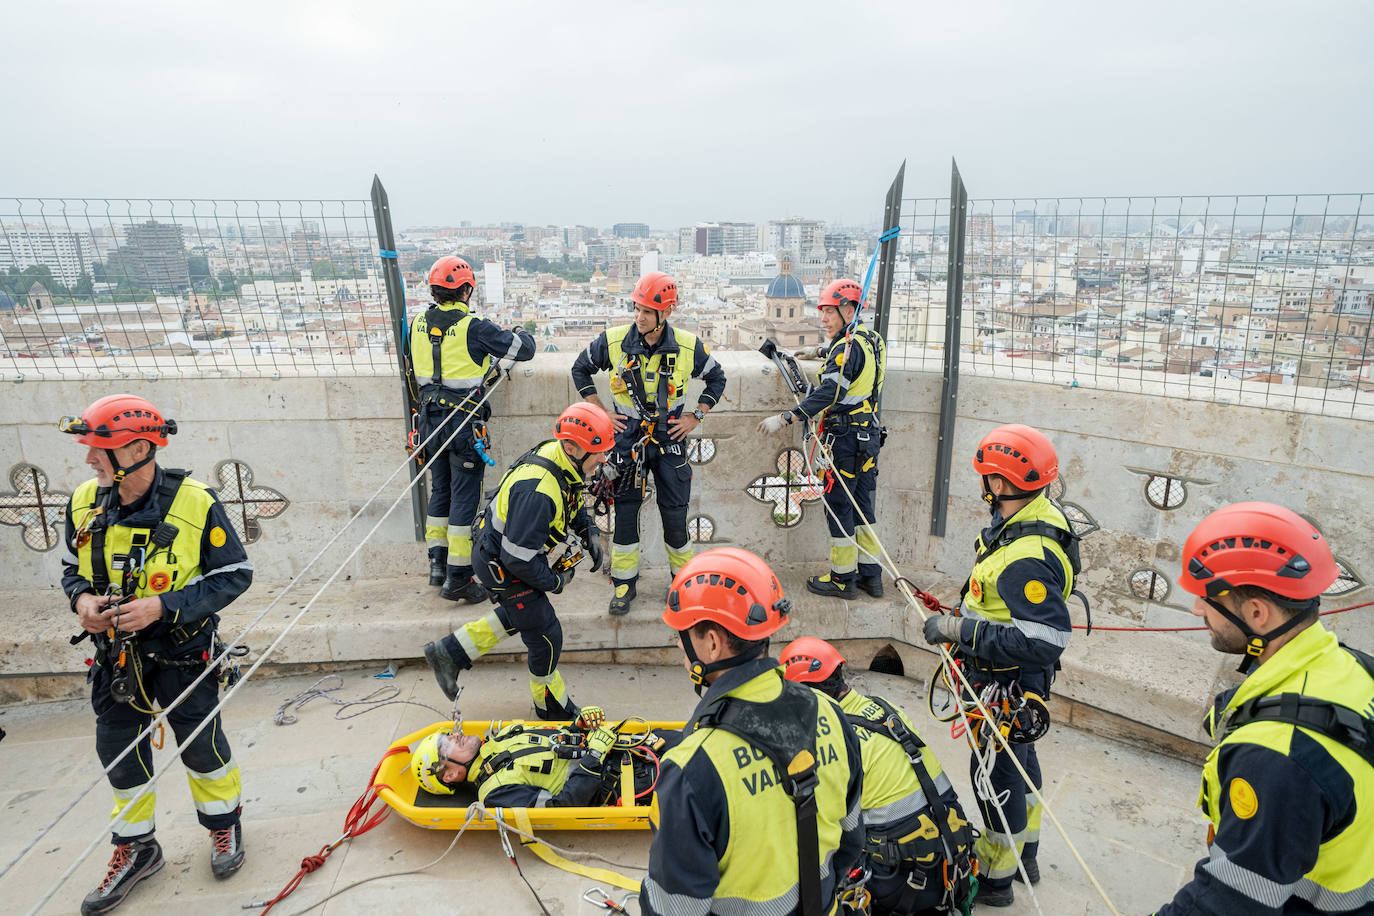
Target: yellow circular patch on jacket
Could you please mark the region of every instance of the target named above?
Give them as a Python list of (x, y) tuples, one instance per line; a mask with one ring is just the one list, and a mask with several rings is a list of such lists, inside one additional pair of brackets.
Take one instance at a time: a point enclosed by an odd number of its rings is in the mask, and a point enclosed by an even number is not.
[(1258, 807), (1258, 801), (1255, 791), (1245, 779), (1237, 777), (1231, 780), (1229, 787), (1229, 798), (1232, 810), (1239, 819), (1249, 819), (1257, 813)]
[(969, 585), (969, 592), (974, 599), (981, 599), (983, 590), (980, 581), (975, 578), (971, 578)]
[(227, 537), (226, 532), (220, 526), (216, 526), (211, 529), (209, 536), (210, 543), (215, 547), (221, 547), (226, 543)]
[(1041, 582), (1037, 580), (1033, 580), (1025, 584), (1023, 591), (1026, 600), (1033, 604), (1038, 604), (1043, 602), (1047, 595), (1047, 590), (1045, 585)]

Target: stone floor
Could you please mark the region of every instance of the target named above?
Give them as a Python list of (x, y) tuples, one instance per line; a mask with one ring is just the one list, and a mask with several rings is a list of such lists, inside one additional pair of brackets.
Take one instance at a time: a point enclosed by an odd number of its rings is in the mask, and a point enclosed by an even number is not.
[[(301, 859), (338, 837), (344, 817), (389, 741), (446, 715), (424, 706), (393, 704), (341, 722), (330, 704), (318, 699), (299, 711), (296, 725), (274, 725), (276, 708), (319, 680), (314, 674), (250, 681), (226, 710), (226, 726), (244, 775), (246, 864), (239, 874), (221, 883), (210, 876), (208, 839), (195, 820), (179, 764), (169, 767), (158, 801), (159, 834), (168, 865), (134, 892), (120, 912), (138, 913), (185, 906), (207, 915), (243, 912), (242, 905), (272, 897), (294, 874)], [(1049, 805), (1121, 914), (1150, 911), (1167, 900), (1203, 852), (1205, 824), (1196, 809), (1197, 766), (1061, 727), (1039, 744)], [(100, 771), (93, 749), (93, 716), (81, 700), (0, 707), (0, 726), (8, 733), (0, 748), (0, 869)], [(538, 913), (537, 905), (504, 856), (494, 832), (466, 834), (442, 861), (419, 874), (381, 878), (328, 900), (320, 913), (425, 912)], [(295, 914), (359, 879), (418, 868), (441, 855), (453, 835), (420, 829), (393, 816), (373, 831), (341, 847), (273, 913)], [(635, 714), (670, 720), (684, 718), (696, 700), (684, 673), (677, 668), (581, 664), (565, 670), (579, 702), (600, 702), (612, 716)], [(0, 897), (7, 912), (28, 912), (93, 838), (102, 837), (110, 799), (102, 783), (0, 880)], [(1109, 913), (1047, 817), (1042, 835), (1040, 911), (1047, 916)], [(857, 683), (905, 707), (948, 768), (963, 798), (971, 799), (963, 745), (925, 713), (919, 683), (903, 678), (863, 673)], [(525, 713), (528, 696), (523, 666), (488, 661), (465, 676), (464, 716), (493, 719)], [(553, 914), (605, 913), (580, 899), (591, 881), (553, 869), (525, 851), (518, 857), (527, 877)], [(357, 699), (383, 686), (396, 686), (402, 699), (442, 708), (446, 705), (427, 670), (410, 667), (391, 680), (373, 679), (374, 670), (341, 670), (340, 697)], [(647, 832), (549, 834), (552, 844), (603, 854), (640, 877), (651, 837)], [(85, 893), (99, 881), (109, 851), (104, 840), (40, 913), (76, 912)], [(1038, 912), (1021, 885), (1010, 915)]]

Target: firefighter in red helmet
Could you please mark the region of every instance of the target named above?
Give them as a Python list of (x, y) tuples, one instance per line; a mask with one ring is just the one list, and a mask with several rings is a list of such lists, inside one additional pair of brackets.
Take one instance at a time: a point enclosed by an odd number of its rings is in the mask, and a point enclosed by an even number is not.
[(610, 417), (598, 406), (581, 401), (569, 406), (554, 423), (554, 437), (539, 444), (516, 461), (503, 477), (474, 531), (473, 554), (477, 578), (498, 604), (493, 610), (424, 647), (424, 654), (443, 692), (451, 700), (457, 696), (457, 676), (508, 636), (518, 634), (528, 649), (527, 663), (536, 715), (547, 720), (573, 719), (578, 712), (558, 667), (563, 640), (562, 626), (547, 595), (561, 593), (574, 576), (576, 565), (549, 560), (551, 550), (575, 541), (587, 549), (594, 572), (604, 561), (588, 511), (583, 505), (584, 481), (605, 461), (615, 439)]
[(830, 342), (821, 347), (825, 361), (819, 384), (799, 406), (761, 421), (759, 431), (773, 433), (800, 419), (822, 420), (819, 434), (829, 445), (830, 459), (824, 496), (831, 543), (828, 572), (807, 578), (806, 589), (817, 594), (853, 601), (861, 590), (876, 598), (884, 594), (875, 523), (875, 500), (879, 453), (885, 433), (878, 413), (885, 376), (885, 341), (857, 317), (862, 305), (862, 287), (853, 280), (841, 279), (828, 284), (819, 295), (818, 309)]
[[(948, 643), (978, 696), (988, 689), (1009, 693), (1018, 702), (1044, 709), (1059, 657), (1067, 646), (1072, 628), (1067, 604), (1079, 570), (1077, 538), (1061, 508), (1048, 497), (1047, 488), (1058, 476), (1059, 460), (1052, 442), (1038, 430), (1018, 423), (992, 429), (978, 445), (973, 461), (992, 520), (976, 542), (976, 558), (955, 616), (931, 615), (924, 623), (924, 638), (931, 644)], [(1042, 805), (1030, 794), (1010, 755), (1014, 755), (1039, 789), (1042, 779), (1034, 742), (1045, 730), (1027, 729), (1009, 743), (1010, 753), (987, 736), (984, 752), (997, 754), (989, 781), (973, 780), (985, 827), (974, 848), (981, 869), (976, 902), (986, 906), (1010, 906), (1014, 900), (1013, 880), (1019, 879), (1018, 858), (1032, 883), (1039, 882), (1038, 853)], [(976, 791), (987, 783), (1002, 803), (1006, 826), (989, 798)]]
[(1237, 916), (1262, 913), (1368, 913), (1374, 905), (1374, 674), (1374, 657), (1341, 644), (1317, 618), (1321, 599), (1340, 572), (1326, 538), (1313, 524), (1287, 508), (1261, 501), (1228, 505), (1209, 514), (1185, 540), (1179, 584), (1196, 597), (1195, 612), (1204, 618), (1215, 650), (1242, 657), (1243, 684), (1220, 693), (1204, 723), (1216, 742), (1203, 767), (1200, 805), (1210, 822), (1207, 857), (1198, 862), (1192, 879), (1157, 916)]
[[(723, 395), (726, 376), (704, 342), (691, 333), (670, 326), (668, 320), (678, 303), (678, 286), (670, 275), (655, 271), (641, 276), (630, 297), (634, 311), (633, 322), (603, 331), (577, 358), (572, 369), (573, 383), (583, 398), (600, 405), (593, 375), (609, 371), (617, 440), (611, 463), (616, 472), (611, 560), (612, 596), (608, 613), (618, 616), (626, 614), (636, 596), (640, 565), (640, 517), (648, 476), (653, 477), (670, 569), (675, 574), (693, 554), (686, 522), (691, 493), (692, 469), (687, 457), (686, 440)], [(701, 377), (706, 384), (693, 411), (686, 410), (688, 381)]]
[(536, 351), (533, 337), (523, 328), (504, 329), (488, 319), (472, 314), (469, 303), (477, 282), (470, 264), (460, 257), (446, 256), (433, 263), (428, 276), (433, 305), (413, 318), (407, 341), (408, 376), (417, 402), (416, 430), (420, 441), (428, 440), (427, 457), (437, 456), (430, 464), (431, 487), (425, 527), (430, 585), (440, 587), (441, 598), (472, 603), (485, 600), (487, 594), (473, 578), (471, 529), (480, 497), (491, 444), (486, 423), (491, 413), (489, 404), (482, 403), (493, 362), (503, 359), (522, 361), (531, 359)]
[[(90, 675), (98, 757), (108, 766), (137, 738), (158, 711), (181, 695), (202, 673), (215, 651), (218, 612), (247, 590), (252, 580), (252, 564), (214, 492), (182, 471), (160, 467), (154, 458), (178, 426), (145, 398), (120, 393), (98, 399), (78, 417), (63, 418), (59, 427), (87, 448), (86, 461), (96, 476), (75, 489), (66, 513), (62, 585), (85, 636), (89, 634), (96, 647)], [(207, 676), (166, 717), (177, 738), (199, 823), (211, 833), (211, 871), (217, 879), (233, 875), (243, 864), (240, 773), (218, 716), (193, 739), (186, 737), (207, 718), (218, 702), (219, 678)], [(118, 906), (138, 883), (163, 867), (162, 850), (154, 835), (155, 791), (139, 794), (150, 782), (154, 764), (148, 735), (107, 773), (115, 798), (112, 833), (115, 849), (103, 880), (81, 903), (84, 914), (104, 913)]]
[(863, 833), (860, 806), (863, 774), (858, 739), (835, 701), (784, 678), (784, 669), (768, 654), (769, 638), (786, 623), (791, 608), (773, 571), (756, 555), (738, 548), (715, 548), (692, 557), (674, 578), (662, 620), (678, 633), (686, 666), (701, 698), (680, 743), (665, 755), (650, 820), (656, 831), (640, 899), (643, 914), (722, 912), (781, 916), (830, 912), (851, 869), (861, 861)]

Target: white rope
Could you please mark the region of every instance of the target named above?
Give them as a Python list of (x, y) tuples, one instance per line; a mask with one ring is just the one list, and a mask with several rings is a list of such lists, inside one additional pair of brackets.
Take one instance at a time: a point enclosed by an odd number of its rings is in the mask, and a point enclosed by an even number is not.
[[(181, 744), (190, 744), (265, 661), (314, 604), (319, 597), (337, 578), (401, 501), (422, 478), (424, 472), (442, 453), (502, 382), (503, 378), (499, 375), (489, 389), (471, 410), (466, 418), (458, 424), (432, 457), (427, 461), (357, 545), (326, 580), (281, 633), (244, 674), (238, 683), (228, 690), (213, 709), (209, 711)], [(59, 877), (29, 912), (31, 916), (46, 904), (104, 838), (110, 827), (123, 821), (125, 812), (129, 811), (135, 803), (155, 788), (159, 779), (174, 760), (168, 760), (125, 804), (121, 810)], [(305, 570), (298, 575), (215, 661), (215, 665), (207, 664), (206, 670), (153, 722), (113, 761), (104, 770), (103, 776), (133, 750), (137, 745), (154, 727), (165, 719), (169, 711), (182, 701), (228, 654), (281, 600), (292, 586), (301, 579)], [(408, 457), (405, 463), (392, 473), (341, 530), (335, 534), (307, 565), (305, 569), (309, 569), (380, 494), (397, 474), (409, 464), (412, 458)], [(6, 867), (6, 871), (49, 832), (74, 806), (102, 780), (98, 779), (86, 789)], [(422, 445), (426, 444), (444, 426), (440, 423)], [(460, 408), (454, 408), (445, 419), (446, 424)]]
[[(816, 439), (824, 459), (832, 470), (832, 479), (840, 484), (861, 523), (870, 529), (881, 554), (881, 565), (892, 575), (899, 590), (918, 614), (923, 624), (928, 616), (924, 605), (915, 598), (908, 580), (903, 578), (871, 522), (864, 514), (833, 461), (831, 450), (818, 435)], [(1005, 737), (994, 727), (990, 732), (1008, 754), (1027, 787), (1041, 805), (1045, 814), (1064, 840), (1071, 853), (1113, 916), (1121, 916), (1096, 877), (1071, 840), (1060, 822), (1013, 752)], [(1018, 850), (1013, 842), (1012, 849), (1017, 865), (1038, 912), (1043, 913)], [(944, 643), (938, 646), (943, 665), (961, 678), (965, 678)], [(989, 710), (970, 688), (976, 707), (989, 724), (993, 721)], [(1011, 837), (1004, 811), (995, 798), (990, 798), (1000, 817), (1007, 836)], [(956, 692), (956, 708), (967, 730), (970, 724)], [(804, 451), (809, 476), (816, 477), (811, 456)], [(839, 519), (822, 497), (822, 504), (839, 527)], [(977, 747), (970, 741), (971, 747), (981, 766), (986, 765)], [(791, 392), (799, 407), (802, 401), (795, 392)], [(808, 432), (810, 420), (803, 421)]]

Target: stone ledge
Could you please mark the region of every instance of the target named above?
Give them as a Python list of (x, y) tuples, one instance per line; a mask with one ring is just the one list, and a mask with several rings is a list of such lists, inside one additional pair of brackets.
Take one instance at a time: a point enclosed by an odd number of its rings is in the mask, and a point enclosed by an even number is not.
[[(1206, 739), (1197, 724), (1216, 687), (1224, 659), (1203, 643), (1162, 634), (1076, 633), (1055, 686), (1056, 715), (1080, 727), (1193, 757)], [(420, 659), (423, 644), (486, 612), (490, 606), (444, 602), (418, 572), (415, 576), (337, 582), (320, 597), (263, 668), (307, 665), (332, 666)], [(920, 617), (897, 597), (846, 602), (809, 595), (802, 586), (807, 569), (781, 567), (778, 571), (794, 603), (793, 617), (775, 651), (796, 635), (816, 635), (836, 643), (854, 670), (868, 669), (879, 654), (898, 659), (904, 675), (925, 681), (938, 658), (920, 638)], [(0, 703), (52, 699), (80, 693), (89, 643), (73, 648), (67, 639), (77, 632), (60, 590), (0, 592), (11, 612), (0, 626)], [(564, 651), (570, 663), (611, 664), (675, 664), (681, 661), (675, 635), (662, 624), (656, 607), (667, 585), (667, 574), (649, 572), (640, 581), (639, 598), (627, 616), (613, 619), (605, 612), (610, 590), (603, 578), (583, 573), (554, 601), (564, 628)], [(321, 583), (301, 582), (246, 639), (255, 659), (285, 628)], [(258, 585), (223, 614), (222, 634), (235, 637), (284, 589), (282, 585)], [(511, 662), (524, 657), (519, 640), (509, 640), (492, 657)], [(1132, 643), (1143, 638), (1168, 642)]]

